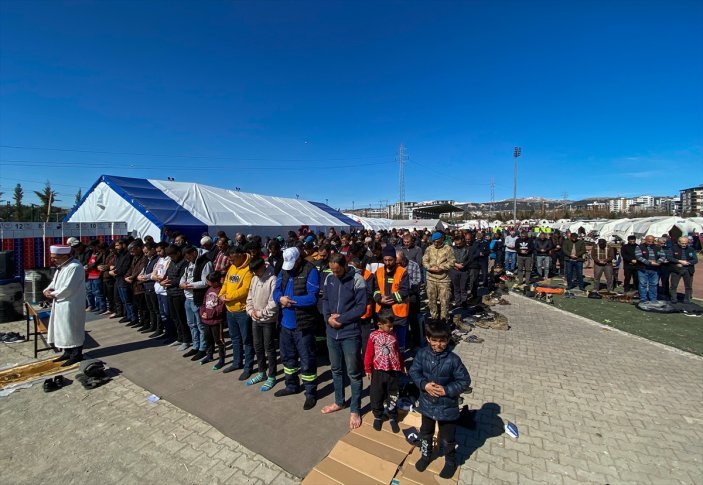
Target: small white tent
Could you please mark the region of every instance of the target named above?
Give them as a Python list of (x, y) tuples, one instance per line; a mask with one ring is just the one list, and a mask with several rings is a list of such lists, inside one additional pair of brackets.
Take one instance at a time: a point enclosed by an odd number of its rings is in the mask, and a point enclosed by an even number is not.
[(138, 237), (149, 235), (160, 241), (164, 227), (183, 233), (190, 241), (197, 242), (204, 231), (213, 234), (222, 229), (232, 238), (235, 232), (250, 232), (262, 236), (284, 235), (289, 231), (297, 231), (304, 225), (311, 231), (346, 230), (363, 226), (324, 204), (302, 200), (247, 193), (192, 183), (132, 178), (102, 175), (64, 220), (64, 222), (88, 222), (121, 221), (127, 222), (129, 232), (135, 231)]
[(363, 217), (348, 213), (343, 214), (358, 223), (363, 225), (364, 229), (376, 231), (385, 230), (390, 230), (393, 220), (384, 218), (375, 218)]

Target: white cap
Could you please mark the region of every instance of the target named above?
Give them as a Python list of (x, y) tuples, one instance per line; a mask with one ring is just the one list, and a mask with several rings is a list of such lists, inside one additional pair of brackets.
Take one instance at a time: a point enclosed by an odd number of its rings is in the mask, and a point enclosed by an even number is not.
[(299, 250), (295, 247), (284, 249), (283, 254), (284, 261), (281, 269), (288, 271), (292, 269), (300, 255)]
[(201, 238), (200, 242), (201, 246), (205, 245), (206, 244), (212, 243), (212, 240), (210, 236), (205, 236)]
[[(80, 245), (81, 243), (79, 239), (74, 237), (69, 237), (66, 242), (66, 244), (72, 247), (75, 247)], [(59, 254), (63, 254), (61, 253), (56, 253)]]
[[(70, 254), (71, 252), (71, 247), (67, 245), (51, 245), (50, 248), (50, 253), (52, 254), (59, 255), (63, 255)], [(75, 238), (71, 238), (69, 239), (73, 239)]]

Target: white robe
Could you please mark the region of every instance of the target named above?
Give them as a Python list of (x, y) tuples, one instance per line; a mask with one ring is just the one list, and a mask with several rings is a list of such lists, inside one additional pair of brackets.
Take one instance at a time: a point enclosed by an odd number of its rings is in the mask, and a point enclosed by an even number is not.
[(72, 259), (59, 268), (49, 286), (52, 296), (54, 296), (48, 330), (48, 342), (59, 348), (71, 348), (83, 345), (85, 338), (86, 300), (85, 270), (77, 259)]

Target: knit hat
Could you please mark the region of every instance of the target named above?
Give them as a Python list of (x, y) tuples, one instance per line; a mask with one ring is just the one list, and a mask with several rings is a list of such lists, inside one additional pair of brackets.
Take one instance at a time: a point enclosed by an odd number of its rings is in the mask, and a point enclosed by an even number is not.
[(431, 240), (434, 241), (441, 239), (444, 237), (443, 233), (439, 231), (437, 231), (433, 233), (431, 237)]
[(394, 247), (392, 245), (388, 244), (383, 248), (382, 252), (382, 256), (385, 257), (391, 257), (395, 258), (396, 256), (396, 251)]

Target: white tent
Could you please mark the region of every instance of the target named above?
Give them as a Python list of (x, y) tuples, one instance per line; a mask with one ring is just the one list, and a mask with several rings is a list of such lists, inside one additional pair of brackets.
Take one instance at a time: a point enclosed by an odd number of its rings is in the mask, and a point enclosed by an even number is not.
[(311, 231), (346, 230), (363, 226), (324, 204), (295, 199), (260, 195), (192, 183), (131, 178), (102, 175), (66, 218), (63, 222), (85, 222), (126, 221), (130, 232), (134, 231), (139, 238), (149, 235), (160, 241), (164, 227), (183, 233), (190, 241), (197, 242), (204, 231), (213, 234), (222, 229), (232, 238), (235, 232), (250, 232), (262, 236), (284, 235), (289, 231), (297, 231), (303, 226), (307, 226)]
[(647, 218), (640, 220), (634, 224), (633, 231), (635, 235), (639, 239), (647, 235), (652, 235), (659, 238), (662, 234), (667, 234), (676, 239), (682, 235), (687, 235), (695, 231), (700, 232), (702, 229), (702, 225), (690, 219), (672, 217), (667, 217), (663, 218)]
[(390, 230), (393, 220), (384, 218), (375, 218), (363, 217), (348, 213), (343, 214), (358, 223), (363, 225), (364, 229), (376, 231), (385, 230)]
[(624, 219), (614, 219), (607, 222), (600, 228), (599, 233), (599, 237), (608, 240), (615, 236), (619, 237), (621, 239), (625, 240), (627, 235), (626, 234), (624, 238), (617, 230), (618, 225), (623, 225), (631, 220), (626, 218)]
[(425, 230), (433, 231), (436, 230), (444, 230), (446, 225), (439, 219), (412, 219), (410, 220), (393, 220), (391, 227), (399, 229), (406, 229), (410, 230), (414, 229), (418, 231)]

